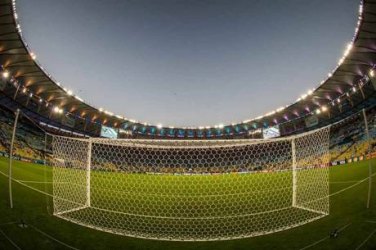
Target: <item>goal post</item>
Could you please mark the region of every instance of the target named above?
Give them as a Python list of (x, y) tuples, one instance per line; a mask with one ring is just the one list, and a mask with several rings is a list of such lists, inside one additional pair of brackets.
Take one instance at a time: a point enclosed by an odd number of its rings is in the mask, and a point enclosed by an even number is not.
[(181, 241), (197, 241), (222, 240), (249, 237), (271, 233), (299, 226), (318, 219), (329, 214), (329, 127), (289, 137), (264, 140), (146, 140), (90, 138), (72, 138), (54, 135), (52, 144), (54, 163), (53, 173), (54, 215), (64, 219), (88, 227), (116, 234), (142, 238)]
[(91, 201), (90, 195), (92, 194), (90, 193), (91, 187), (90, 189), (91, 181), (90, 182), (91, 175), (91, 166), (92, 148), (92, 141), (89, 137), (88, 142), (87, 158), (86, 173), (86, 206), (89, 207), (90, 207), (91, 203), (90, 201)]
[(54, 215), (60, 215), (86, 208), (90, 206), (90, 175), (91, 169), (90, 165), (91, 159), (91, 143), (90, 139), (81, 139), (57, 136), (53, 136), (52, 144), (53, 154), (53, 163), (54, 167), (53, 174), (53, 191)]
[(296, 205), (297, 186), (297, 177), (296, 160), (296, 151), (295, 142), (295, 138), (292, 138), (291, 140), (291, 144), (292, 162), (292, 199), (292, 206), (295, 207)]
[(329, 139), (330, 131), (328, 127), (315, 132), (309, 132), (301, 135), (293, 139), (292, 142), (296, 149), (293, 157), (295, 160), (295, 170), (293, 170), (293, 176), (295, 176), (293, 186), (295, 193), (293, 206), (299, 208), (325, 215), (329, 215), (329, 173), (328, 168), (330, 159), (329, 148)]

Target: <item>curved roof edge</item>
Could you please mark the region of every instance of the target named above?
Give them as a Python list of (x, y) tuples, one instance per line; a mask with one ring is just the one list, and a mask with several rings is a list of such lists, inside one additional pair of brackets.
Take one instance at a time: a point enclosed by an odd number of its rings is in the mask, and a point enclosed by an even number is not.
[(65, 88), (48, 73), (38, 62), (35, 55), (28, 46), (22, 36), (22, 31), (18, 19), (15, 0), (0, 0), (1, 9), (0, 18), (0, 25), (3, 27), (0, 32), (0, 63), (3, 67), (3, 71), (9, 73), (11, 80), (17, 87), (16, 95), (21, 91), (30, 97), (37, 98), (51, 113), (66, 114), (86, 122), (115, 127), (136, 132), (145, 133), (145, 131), (165, 131), (175, 130), (174, 134), (181, 130), (186, 131), (192, 131), (199, 134), (201, 130), (209, 130), (213, 129), (235, 131), (247, 133), (259, 128), (282, 124), (297, 119), (314, 114), (318, 115), (338, 103), (350, 93), (359, 88), (361, 83), (371, 76), (376, 63), (376, 0), (364, 0), (360, 2), (358, 21), (352, 41), (348, 45), (336, 68), (329, 73), (327, 78), (316, 87), (300, 97), (295, 102), (258, 117), (234, 124), (205, 127), (163, 127), (159, 125), (153, 125), (129, 119), (89, 104)]

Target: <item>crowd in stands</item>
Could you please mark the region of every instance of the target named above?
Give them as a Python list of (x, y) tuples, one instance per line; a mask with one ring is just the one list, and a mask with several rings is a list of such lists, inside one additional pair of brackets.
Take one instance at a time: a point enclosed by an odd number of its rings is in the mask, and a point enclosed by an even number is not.
[[(356, 114), (349, 117), (336, 124), (332, 125), (330, 138), (330, 154), (331, 162), (340, 161), (347, 161), (355, 157), (366, 156), (371, 152), (376, 152), (376, 107), (367, 112), (369, 135), (371, 140), (369, 144), (365, 130), (365, 125), (362, 113)], [(18, 123), (14, 146), (14, 155), (21, 158), (41, 160), (46, 156), (45, 134), (39, 127), (28, 121), (28, 119), (21, 117)], [(14, 119), (14, 113), (0, 108), (0, 154), (5, 154), (9, 153), (11, 139)], [(54, 127), (49, 128), (53, 131)]]
[(369, 149), (371, 153), (376, 150), (376, 109), (371, 109), (367, 114), (368, 127), (370, 142), (368, 142), (365, 127), (364, 117), (363, 117), (362, 113), (356, 114), (338, 123), (333, 125), (331, 129), (330, 151), (331, 157), (331, 161), (339, 161), (343, 160), (346, 161), (353, 158), (367, 155)]
[[(24, 118), (20, 118), (20, 122), (18, 123), (17, 130), (14, 142), (14, 149), (13, 154), (21, 158), (30, 159), (43, 159), (43, 153), (45, 148), (44, 137), (44, 133), (34, 126), (30, 125)], [(5, 110), (0, 109), (0, 151), (4, 154), (9, 154), (10, 147), (13, 128), (14, 116), (12, 113)]]

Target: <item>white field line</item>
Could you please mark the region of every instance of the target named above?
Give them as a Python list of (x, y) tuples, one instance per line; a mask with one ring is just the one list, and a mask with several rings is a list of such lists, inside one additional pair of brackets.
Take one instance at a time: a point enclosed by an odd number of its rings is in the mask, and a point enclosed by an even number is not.
[(368, 220), (364, 222), (376, 224), (376, 221), (372, 221)]
[[(236, 196), (240, 196), (254, 194), (273, 192), (279, 191), (288, 190), (292, 189), (291, 186), (286, 186), (288, 187), (283, 187), (275, 189), (268, 189), (256, 191), (246, 192), (241, 192), (222, 194), (218, 194), (196, 195), (181, 195), (172, 193), (170, 194), (147, 193), (135, 192), (122, 190), (118, 190), (102, 187), (91, 187), (92, 190), (105, 190), (110, 191), (116, 193), (128, 194), (136, 196), (137, 195), (163, 197), (167, 197), (171, 196), (176, 197), (197, 197), (195, 196), (204, 197), (215, 197)], [(328, 182), (331, 184), (338, 184), (355, 183), (359, 181), (354, 180), (356, 181), (348, 181)], [(314, 184), (312, 183), (303, 184), (303, 186), (301, 183), (300, 187), (307, 185)], [(61, 182), (61, 184), (65, 184), (69, 182)], [(75, 183), (71, 183), (69, 184), (73, 184)]]
[(50, 182), (38, 181), (31, 181), (23, 180), (13, 179), (23, 183), (35, 183), (40, 184), (38, 183), (43, 184), (51, 184), (54, 182)]
[(17, 245), (17, 244), (10, 239), (4, 232), (4, 231), (0, 229), (0, 234), (4, 236), (16, 249), (20, 250), (22, 249), (18, 246)]
[[(13, 178), (12, 179), (12, 180), (20, 184), (33, 190), (40, 193), (44, 194), (48, 196), (53, 197), (53, 195), (48, 193), (35, 188), (28, 185), (24, 183)], [(9, 177), (9, 176), (1, 171), (0, 170), (0, 174), (1, 174), (7, 178)]]
[(293, 207), (289, 206), (277, 209), (260, 212), (248, 214), (232, 215), (222, 216), (202, 217), (175, 217), (167, 216), (149, 215), (137, 214), (127, 213), (119, 211), (110, 210), (97, 207), (89, 207), (92, 209), (111, 213), (120, 214), (138, 217), (147, 218), (169, 219), (193, 220), (207, 220), (216, 219), (237, 218), (241, 218), (259, 215), (271, 213), (290, 209)]
[(0, 226), (9, 225), (18, 223), (16, 222), (8, 222), (6, 223), (1, 223)]
[(114, 193), (118, 193), (134, 195), (152, 196), (161, 197), (170, 197), (168, 196), (177, 197), (219, 197), (234, 196), (238, 196), (263, 193), (269, 192), (273, 192), (286, 190), (290, 190), (293, 188), (290, 186), (286, 187), (274, 189), (267, 189), (262, 191), (242, 192), (223, 194), (217, 194), (197, 195), (181, 195), (172, 193), (170, 194), (147, 193), (136, 192), (121, 190), (116, 190), (108, 188), (103, 188), (91, 187), (91, 190), (105, 190), (110, 191)]
[[(322, 242), (330, 238), (331, 237), (327, 236), (317, 241), (313, 242), (313, 243), (302, 248), (299, 250), (304, 250), (312, 247), (317, 245)], [(349, 226), (350, 226), (351, 223), (348, 224), (342, 227), (337, 231), (340, 232), (344, 230)]]
[[(370, 178), (368, 177), (365, 178), (345, 188), (321, 198), (317, 199), (313, 201), (306, 202), (306, 203), (310, 203), (323, 199), (339, 194), (356, 186), (364, 182)], [(51, 197), (55, 197), (53, 195), (42, 191), (32, 187), (15, 179), (12, 179), (16, 182), (22, 185), (40, 193), (47, 195)], [(286, 207), (278, 209), (277, 209), (265, 212), (261, 212), (259, 213), (242, 215), (242, 217), (243, 217), (260, 214), (268, 213), (278, 211), (286, 210), (288, 208)], [(95, 207), (91, 207), (91, 208), (103, 211), (112, 212), (120, 214), (129, 214), (118, 211), (109, 210)], [(135, 216), (146, 217), (153, 217), (155, 216), (150, 216), (131, 214)], [(1, 171), (0, 170), (0, 174), (5, 175), (3, 176), (7, 177), (9, 176)], [(375, 176), (376, 174), (375, 172), (371, 177)], [(71, 202), (75, 203), (76, 202), (66, 200), (69, 202)], [(58, 199), (63, 199), (61, 198), (60, 198)], [(234, 217), (232, 216), (231, 216), (229, 217)], [(163, 217), (162, 217), (160, 218), (165, 218)]]
[[(68, 200), (60, 197), (54, 197), (53, 194), (52, 194), (45, 192), (33, 187), (26, 184), (13, 178), (12, 179), (13, 181), (20, 184), (21, 185), (33, 190), (40, 193), (50, 197), (55, 198), (71, 203), (78, 205), (83, 205), (80, 203), (76, 203), (78, 202)], [(7, 178), (9, 177), (9, 176), (1, 171), (0, 170), (0, 174), (1, 174)]]
[(29, 183), (44, 184), (68, 184), (68, 183), (70, 184), (72, 183), (66, 182), (61, 182), (45, 181), (31, 181), (25, 180), (13, 179), (13, 180), (24, 183)]
[(337, 191), (333, 193), (323, 197), (321, 197), (317, 199), (305, 202), (304, 202), (300, 205), (304, 205), (316, 202), (321, 200), (324, 199), (328, 198), (341, 193), (350, 189), (366, 181), (376, 175), (376, 172), (369, 177), (367, 177), (359, 181), (358, 181), (352, 185), (351, 185), (347, 187)]
[(61, 241), (46, 233), (41, 230), (30, 224), (27, 224), (36, 231), (48, 238), (66, 247), (70, 249), (79, 250), (79, 249), (69, 245)]
[(339, 184), (352, 183), (359, 182), (356, 180), (353, 180), (349, 181), (336, 181), (328, 182), (331, 184)]
[(376, 175), (376, 172), (369, 177), (367, 177), (359, 181), (358, 181), (352, 185), (349, 186), (345, 188), (333, 193), (328, 196), (330, 197), (336, 195), (343, 192), (356, 186), (366, 181), (371, 177), (371, 178)]
[(356, 249), (357, 250), (361, 249), (372, 236), (376, 233), (376, 229), (372, 231), (367, 237)]

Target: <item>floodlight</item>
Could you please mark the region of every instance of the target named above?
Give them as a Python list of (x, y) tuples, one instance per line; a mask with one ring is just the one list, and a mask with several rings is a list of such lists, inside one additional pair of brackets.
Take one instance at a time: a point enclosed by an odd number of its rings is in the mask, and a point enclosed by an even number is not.
[(6, 79), (9, 78), (10, 74), (8, 71), (3, 71), (2, 73), (2, 77)]

